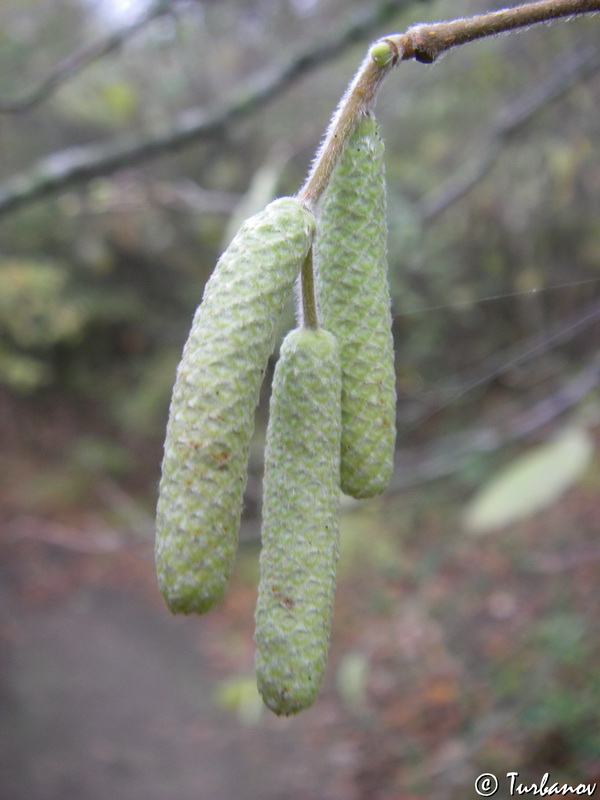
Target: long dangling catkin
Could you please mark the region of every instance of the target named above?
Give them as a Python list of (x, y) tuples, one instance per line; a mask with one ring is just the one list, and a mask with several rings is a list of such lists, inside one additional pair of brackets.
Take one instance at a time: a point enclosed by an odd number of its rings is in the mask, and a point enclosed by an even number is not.
[(253, 420), (263, 374), (274, 345), (275, 328), (314, 236), (314, 217), (294, 198), (280, 198), (246, 221), (220, 260), (208, 282), (179, 365), (170, 408), (157, 510), (155, 558), (160, 588), (172, 613), (204, 613), (222, 598), (235, 554)]
[(386, 195), (382, 141), (374, 117), (368, 114), (360, 120), (340, 158), (318, 208), (317, 238), (315, 243), (317, 276), (316, 283), (323, 327), (336, 335), (340, 347), (342, 370), (342, 421), (341, 489), (356, 498), (370, 497), (380, 493), (386, 488), (392, 473), (395, 442), (395, 373), (386, 252)]
[(326, 668), (338, 553), (339, 465), (341, 426), (341, 375), (337, 342), (331, 334), (323, 330), (296, 329), (284, 339), (274, 376), (265, 461), (261, 569), (256, 617), (256, 667), (258, 687), (266, 705), (277, 714), (290, 715), (310, 706), (316, 698)]

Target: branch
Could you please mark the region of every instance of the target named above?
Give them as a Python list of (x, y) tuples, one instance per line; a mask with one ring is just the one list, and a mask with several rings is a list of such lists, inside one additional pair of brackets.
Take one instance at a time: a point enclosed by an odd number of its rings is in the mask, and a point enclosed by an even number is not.
[[(336, 56), (403, 8), (418, 0), (386, 0), (369, 15), (351, 25), (331, 43), (320, 45), (294, 58), (278, 72), (268, 75), (226, 107), (208, 115), (200, 110), (189, 110), (180, 115), (174, 126), (140, 140), (123, 140), (62, 151), (43, 160), (29, 172), (13, 177), (0, 186), (0, 216), (31, 202), (167, 152), (171, 152), (190, 143), (219, 133), (235, 120), (250, 115), (280, 94), (303, 75)], [(483, 37), (563, 16), (574, 16), (600, 10), (600, 0), (544, 0), (513, 8), (456, 21), (416, 26), (405, 33), (383, 38), (372, 47), (338, 108), (308, 178), (299, 195), (308, 207), (314, 207), (327, 184), (338, 157), (359, 118), (373, 107), (380, 83), (397, 61), (412, 58), (429, 62), (451, 47)]]
[(600, 11), (600, 0), (539, 0), (527, 4), (479, 15), (473, 17), (446, 22), (420, 24), (411, 28), (405, 33), (388, 37), (400, 50), (402, 60), (414, 59), (424, 63), (432, 63), (444, 52), (456, 46), (471, 42), (475, 40), (539, 23), (563, 17), (571, 17), (593, 12)]
[(460, 199), (472, 189), (474, 185), (484, 178), (494, 164), (505, 143), (527, 124), (543, 107), (564, 95), (581, 81), (592, 75), (600, 66), (600, 49), (596, 47), (588, 47), (579, 51), (569, 53), (567, 57), (561, 54), (554, 69), (550, 70), (546, 80), (536, 83), (501, 112), (496, 123), (488, 134), (485, 144), (479, 148), (479, 153), (457, 174), (452, 176), (423, 199), (419, 205), (420, 218), (429, 223), (453, 203)]
[(26, 111), (45, 100), (62, 84), (79, 73), (90, 64), (121, 48), (127, 41), (153, 20), (168, 13), (170, 9), (170, 3), (166, 0), (155, 0), (141, 17), (120, 30), (66, 57), (52, 70), (40, 84), (14, 99), (0, 99), (0, 113), (18, 113)]
[(0, 216), (10, 213), (25, 205), (84, 183), (94, 178), (111, 174), (121, 169), (178, 149), (200, 140), (219, 134), (235, 120), (252, 115), (314, 69), (338, 56), (353, 44), (361, 41), (403, 9), (417, 2), (428, 2), (428, 0), (384, 0), (370, 13), (356, 20), (329, 42), (318, 45), (296, 56), (278, 71), (268, 74), (243, 92), (228, 105), (210, 114), (198, 109), (184, 111), (169, 129), (152, 134), (143, 139), (121, 138), (107, 143), (63, 150), (40, 161), (29, 171), (7, 180), (0, 187)]
[(368, 53), (343, 97), (332, 119), (305, 183), (299, 191), (298, 196), (307, 208), (313, 210), (327, 187), (333, 171), (360, 117), (369, 113), (374, 105), (378, 90), (385, 76), (395, 64), (398, 58), (398, 51), (383, 51), (383, 61), (378, 60), (380, 53), (374, 50), (379, 45), (374, 45)]
[(315, 330), (319, 328), (319, 321), (318, 316), (314, 282), (313, 251), (311, 247), (302, 266), (301, 273), (301, 317), (303, 326), (309, 329)]
[(91, 554), (104, 554), (116, 552), (132, 545), (131, 541), (126, 539), (113, 530), (85, 530), (76, 528), (53, 521), (47, 521), (29, 514), (19, 514), (5, 523), (5, 542), (9, 543), (18, 542), (22, 540), (33, 539), (48, 544), (80, 553)]
[(571, 340), (600, 319), (600, 301), (596, 299), (570, 316), (559, 320), (544, 330), (535, 333), (526, 339), (500, 352), (496, 352), (477, 366), (476, 370), (457, 375), (453, 381), (431, 390), (426, 394), (434, 396), (434, 400), (415, 418), (411, 419), (411, 428), (405, 432), (406, 436), (412, 430), (477, 388), (485, 385), (514, 368), (520, 366), (545, 353)]
[(600, 10), (600, 0), (541, 0), (512, 8), (452, 21), (417, 25), (402, 34), (395, 34), (384, 37), (373, 45), (352, 81), (332, 119), (308, 176), (298, 195), (307, 208), (314, 209), (327, 186), (335, 165), (360, 117), (371, 112), (383, 79), (399, 61), (413, 59), (426, 63), (434, 62), (441, 53), (455, 46), (500, 33), (565, 16), (571, 17)]

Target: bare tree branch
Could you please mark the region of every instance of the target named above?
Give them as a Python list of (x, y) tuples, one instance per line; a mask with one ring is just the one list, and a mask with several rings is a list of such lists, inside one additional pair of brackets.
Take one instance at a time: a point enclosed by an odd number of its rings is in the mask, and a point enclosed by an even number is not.
[[(125, 138), (106, 143), (61, 151), (42, 160), (31, 171), (14, 177), (0, 186), (0, 216), (31, 202), (167, 152), (171, 152), (192, 142), (215, 135), (235, 120), (251, 114), (280, 94), (303, 75), (336, 56), (351, 44), (362, 39), (404, 7), (423, 0), (385, 0), (370, 14), (352, 24), (333, 41), (315, 47), (297, 56), (278, 71), (269, 73), (225, 107), (210, 114), (196, 108), (182, 113), (171, 128), (141, 138)], [(413, 27), (407, 32), (379, 40), (391, 51), (387, 61), (380, 51), (374, 57), (375, 47), (363, 63), (334, 119), (325, 143), (302, 191), (302, 198), (315, 204), (336, 161), (336, 155), (352, 128), (352, 121), (345, 118), (363, 113), (365, 104), (360, 98), (367, 95), (372, 103), (382, 77), (397, 60), (412, 58), (423, 61), (435, 60), (440, 52), (450, 47), (517, 27), (568, 15), (573, 16), (600, 10), (600, 0), (541, 0), (505, 10), (454, 21)], [(373, 84), (374, 90), (365, 94), (365, 80), (368, 88)]]
[(524, 340), (501, 351), (495, 352), (475, 369), (456, 376), (446, 384), (435, 388), (426, 393), (431, 399), (419, 414), (411, 418), (411, 430), (475, 389), (490, 383), (494, 379), (571, 340), (600, 319), (600, 300), (594, 299), (588, 305), (569, 316), (559, 320), (544, 330), (535, 333)]
[(29, 514), (21, 514), (9, 520), (5, 525), (5, 541), (11, 543), (26, 539), (32, 539), (80, 553), (93, 554), (103, 554), (116, 552), (126, 547), (131, 547), (133, 543), (114, 530), (84, 530), (53, 521), (46, 520)]
[(23, 112), (44, 101), (61, 85), (79, 73), (93, 62), (98, 60), (121, 48), (126, 42), (153, 20), (170, 12), (172, 4), (167, 0), (155, 0), (139, 18), (121, 29), (76, 52), (72, 53), (55, 66), (39, 84), (13, 99), (6, 99), (0, 98), (0, 113), (14, 113)]
[(578, 51), (560, 55), (554, 67), (548, 71), (547, 77), (543, 82), (538, 82), (505, 108), (499, 115), (496, 123), (492, 127), (478, 153), (467, 165), (424, 198), (418, 206), (419, 215), (425, 222), (430, 222), (452, 204), (463, 197), (490, 171), (507, 141), (523, 128), (535, 115), (551, 102), (563, 96), (572, 88), (596, 72), (600, 67), (600, 48), (591, 46)]
[(286, 65), (259, 78), (228, 105), (211, 113), (198, 109), (189, 109), (182, 113), (168, 129), (140, 138), (126, 137), (104, 143), (59, 151), (40, 161), (30, 170), (5, 181), (0, 187), (0, 217), (25, 205), (121, 169), (178, 149), (200, 140), (212, 137), (227, 128), (233, 121), (253, 114), (311, 71), (338, 56), (352, 45), (363, 40), (405, 8), (418, 2), (422, 3), (430, 0), (384, 0), (371, 12), (354, 21), (338, 35), (295, 56)]

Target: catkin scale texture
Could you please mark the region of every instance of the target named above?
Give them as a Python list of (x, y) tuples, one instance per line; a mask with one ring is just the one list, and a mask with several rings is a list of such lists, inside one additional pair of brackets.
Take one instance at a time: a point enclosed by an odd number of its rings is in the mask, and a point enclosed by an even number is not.
[(339, 468), (341, 425), (341, 374), (337, 342), (331, 334), (323, 330), (298, 329), (288, 334), (282, 346), (274, 377), (268, 429), (264, 480), (261, 570), (256, 616), (256, 668), (258, 688), (266, 705), (277, 714), (290, 715), (310, 706), (316, 698), (325, 672), (334, 598), (339, 539)]
[(356, 498), (370, 497), (381, 493), (386, 487), (392, 474), (395, 443), (395, 373), (386, 251), (387, 227), (383, 145), (374, 116), (367, 115), (359, 121), (342, 154), (318, 208), (316, 251), (316, 284), (323, 327), (335, 334), (340, 346), (343, 385), (342, 398), (341, 489)]
[(171, 402), (157, 508), (155, 556), (159, 585), (169, 608), (175, 613), (203, 613), (216, 604), (223, 596), (235, 554), (254, 416), (266, 363), (273, 348), (276, 326), (314, 236), (314, 217), (294, 198), (280, 198), (246, 221), (220, 260), (206, 286), (179, 364)]

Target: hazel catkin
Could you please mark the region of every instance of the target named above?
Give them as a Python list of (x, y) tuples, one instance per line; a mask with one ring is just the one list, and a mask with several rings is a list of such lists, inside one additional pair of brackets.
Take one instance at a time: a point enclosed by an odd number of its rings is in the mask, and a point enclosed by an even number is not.
[(318, 207), (316, 243), (316, 284), (323, 327), (333, 333), (339, 341), (342, 370), (342, 412), (341, 489), (356, 498), (372, 497), (386, 488), (392, 473), (395, 444), (395, 373), (386, 251), (386, 193), (382, 142), (375, 119), (370, 113), (360, 119), (343, 152)]
[(235, 555), (254, 414), (264, 371), (274, 344), (276, 326), (314, 235), (314, 217), (294, 198), (281, 198), (268, 205), (266, 209), (247, 220), (219, 261), (206, 287), (179, 364), (170, 407), (157, 509), (155, 557), (160, 588), (171, 612), (204, 613), (222, 598)]
[(339, 472), (341, 424), (341, 376), (337, 341), (325, 330), (297, 329), (288, 334), (283, 343), (274, 376), (266, 448), (263, 501), (262, 545), (259, 590), (256, 614), (256, 667), (258, 687), (266, 705), (277, 714), (290, 715), (310, 706), (316, 698), (326, 668), (338, 556)]

